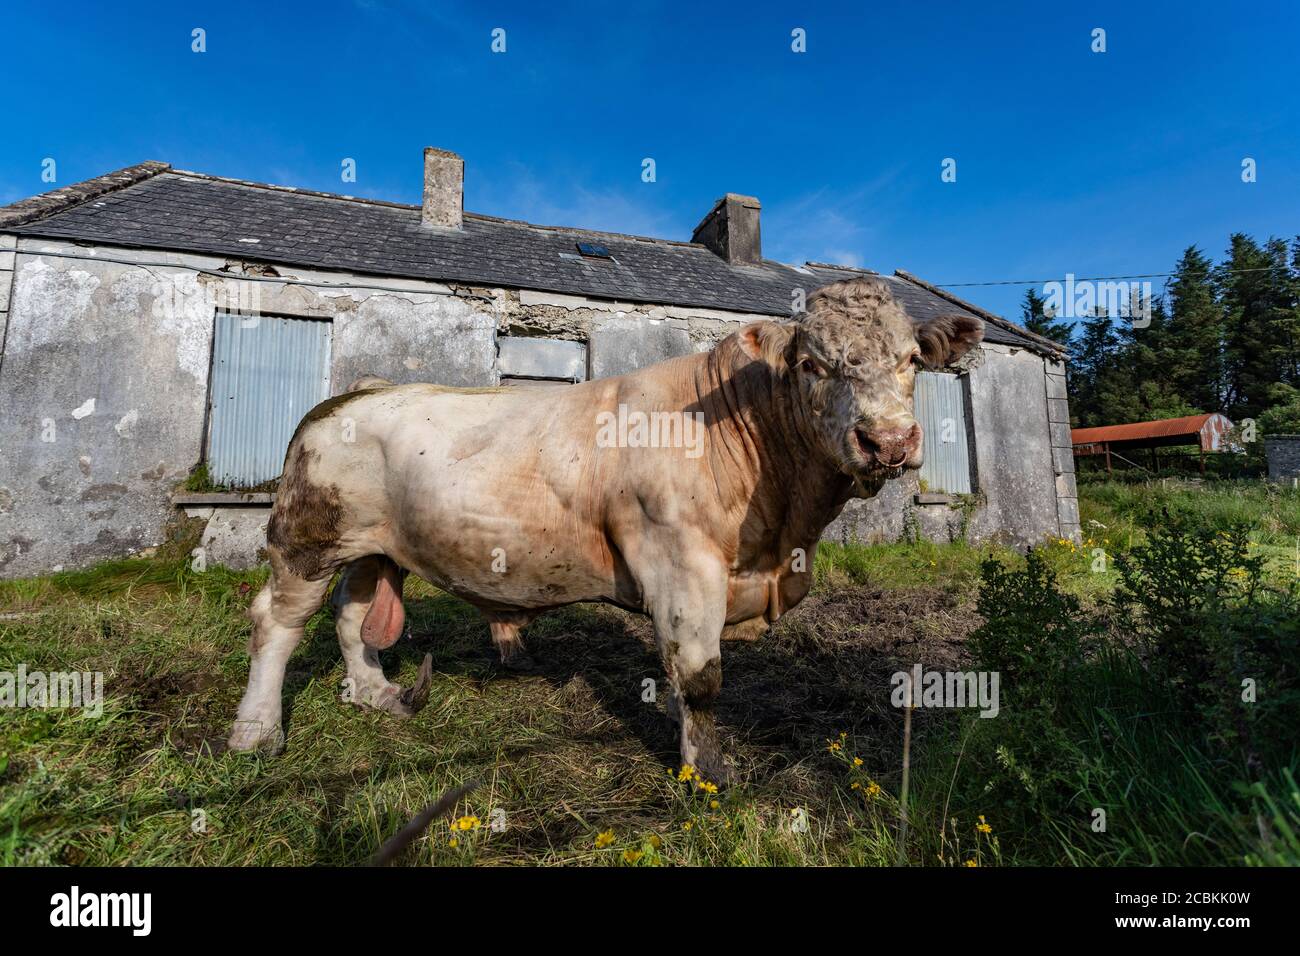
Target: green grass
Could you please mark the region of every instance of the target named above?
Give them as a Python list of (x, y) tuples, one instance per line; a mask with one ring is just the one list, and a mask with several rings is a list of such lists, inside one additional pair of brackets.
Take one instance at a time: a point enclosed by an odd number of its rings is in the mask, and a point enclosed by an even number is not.
[(1248, 525), (1252, 530), (1252, 540), (1261, 545), (1295, 548), (1300, 537), (1300, 490), (1257, 480), (1226, 480), (1197, 483), (1167, 479), (1129, 483), (1081, 480), (1079, 486), (1081, 517), (1086, 531), (1103, 530), (1092, 524), (1105, 525), (1109, 536), (1117, 540), (1142, 536), (1143, 517), (1152, 510), (1195, 514), (1217, 530), (1227, 530), (1234, 524)]
[[(245, 610), (264, 572), (194, 571), (181, 560), (137, 560), (0, 585), (0, 669), (101, 671), (108, 701), (101, 719), (45, 709), (8, 711), (0, 725), (0, 863), (132, 865), (357, 864), (440, 793), (473, 779), (481, 785), (455, 811), (480, 823), (455, 833), (441, 821), (402, 855), (410, 864), (657, 865), (890, 865), (896, 862), (903, 716), (889, 704), (889, 675), (918, 660), (935, 669), (965, 662), (964, 637), (980, 622), (974, 610), (981, 560), (991, 552), (1012, 566), (1024, 561), (1011, 550), (923, 543), (820, 549), (812, 595), (760, 642), (726, 645), (719, 724), (744, 781), (715, 797), (676, 777), (676, 734), (659, 701), (643, 701), (644, 680), (663, 681), (647, 621), (612, 609), (582, 605), (542, 617), (526, 633), (539, 670), (523, 677), (498, 668), (483, 620), (468, 606), (416, 580), (406, 586), (412, 634), (383, 656), (389, 675), (409, 685), (425, 651), (434, 657), (435, 681), (429, 706), (410, 722), (358, 710), (339, 701), (343, 670), (328, 613), (317, 614), (288, 669), (285, 755), (268, 757), (219, 752), (247, 676)], [(1295, 863), (1300, 804), (1291, 767), (1243, 790), (1240, 769), (1208, 756), (1137, 691), (1122, 661), (1099, 659), (1077, 675), (1077, 691), (1063, 720), (1087, 770), (1068, 813), (1044, 819), (1030, 799), (993, 785), (1000, 722), (938, 711), (915, 712), (907, 862), (918, 865)], [(1095, 571), (1091, 549), (1056, 543), (1045, 551), (1064, 588), (1096, 608), (1114, 586), (1114, 570)], [(1084, 514), (1115, 525), (1089, 535), (1119, 541), (1132, 499), (1085, 485)], [(1092, 808), (1108, 810), (1107, 834), (1092, 832)], [(1286, 553), (1284, 539), (1261, 535), (1260, 546)], [(1273, 838), (1261, 842), (1260, 815)], [(983, 814), (993, 833), (975, 830)]]
[[(361, 863), (423, 805), (462, 781), (477, 780), (482, 786), (457, 810), (486, 824), (455, 837), (442, 825), (408, 852), (405, 863), (623, 863), (623, 851), (641, 852), (635, 863), (883, 863), (892, 858), (887, 814), (870, 826), (880, 845), (844, 835), (864, 825), (849, 812), (851, 791), (824, 744), (842, 730), (869, 727), (882, 781), (896, 762), (897, 718), (876, 691), (888, 677), (890, 654), (854, 610), (824, 609), (825, 596), (809, 598), (806, 626), (793, 621), (763, 643), (728, 648), (727, 731), (751, 782), (714, 798), (674, 779), (676, 738), (661, 705), (642, 702), (643, 679), (662, 680), (646, 621), (611, 609), (582, 606), (546, 616), (529, 629), (529, 645), (544, 665), (536, 677), (501, 673), (477, 612), (417, 581), (407, 585), (414, 638), (385, 655), (390, 673), (409, 683), (424, 651), (433, 653), (437, 678), (429, 707), (409, 723), (351, 708), (338, 700), (343, 671), (328, 613), (317, 614), (288, 670), (287, 753), (275, 758), (213, 752), (212, 743), (225, 735), (247, 675), (245, 607), (264, 575), (213, 569), (199, 575), (180, 562), (125, 561), (39, 579), (0, 584), (0, 669), (102, 671), (108, 700), (101, 719), (63, 711), (19, 710), (6, 715), (0, 744), (0, 861), (7, 863), (184, 864)], [(854, 598), (900, 619), (910, 606), (910, 595), (854, 589)], [(949, 599), (925, 593), (935, 613), (915, 623), (919, 634), (958, 613)], [(807, 808), (807, 830), (790, 827), (791, 809)], [(503, 833), (487, 828), (494, 809), (505, 813)], [(615, 843), (597, 849), (596, 836), (613, 831)], [(192, 832), (196, 810), (206, 817), (204, 832)]]
[(1248, 527), (1255, 550), (1267, 559), (1269, 575), (1276, 581), (1295, 581), (1300, 578), (1300, 490), (1257, 480), (1223, 480), (1195, 483), (1170, 479), (1141, 482), (1105, 482), (1095, 478), (1081, 479), (1078, 487), (1083, 534), (1092, 542), (1087, 547), (1102, 546), (1111, 552), (1124, 551), (1144, 541), (1151, 513), (1194, 514), (1217, 531), (1226, 531), (1238, 524)]
[[(963, 800), (975, 804), (983, 797), (988, 818), (997, 821), (1003, 844), (1013, 846), (1016, 861), (1085, 866), (1143, 866), (1300, 865), (1300, 841), (1296, 837), (1300, 795), (1294, 776), (1300, 769), (1300, 754), (1292, 754), (1289, 765), (1271, 770), (1262, 781), (1246, 786), (1249, 770), (1239, 763), (1207, 749), (1192, 723), (1139, 676), (1129, 655), (1105, 652), (1070, 674), (1071, 693), (1063, 710), (1054, 715), (1075, 768), (1065, 806), (1046, 813), (1035, 797), (1036, 789), (1047, 784), (1033, 770), (1014, 762), (1007, 750), (1003, 723), (967, 715), (964, 761), (934, 745), (922, 754), (935, 762), (929, 773), (939, 779), (958, 777)], [(935, 800), (918, 801), (932, 808)]]

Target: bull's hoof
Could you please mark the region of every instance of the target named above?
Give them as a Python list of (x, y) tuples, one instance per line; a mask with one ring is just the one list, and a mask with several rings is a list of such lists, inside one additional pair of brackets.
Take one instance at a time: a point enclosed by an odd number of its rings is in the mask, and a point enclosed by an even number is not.
[(431, 654), (426, 654), (422, 662), (415, 685), (405, 690), (393, 684), (374, 700), (365, 705), (400, 718), (412, 717), (425, 707), (428, 701), (432, 680), (432, 663)]
[(526, 651), (521, 649), (501, 659), (501, 666), (506, 670), (518, 673), (528, 673), (534, 671), (537, 666), (535, 659)]
[(758, 640), (767, 634), (771, 625), (762, 616), (736, 624), (724, 626), (720, 639), (724, 641), (734, 641), (753, 642)]
[(283, 752), (286, 744), (282, 727), (276, 723), (268, 728), (262, 721), (249, 720), (245, 721), (237, 720), (227, 741), (228, 750), (239, 752), (257, 751), (273, 755)]
[(696, 774), (700, 780), (714, 784), (720, 788), (724, 788), (732, 785), (737, 782), (737, 774), (734, 768), (719, 754), (714, 755), (697, 755)]

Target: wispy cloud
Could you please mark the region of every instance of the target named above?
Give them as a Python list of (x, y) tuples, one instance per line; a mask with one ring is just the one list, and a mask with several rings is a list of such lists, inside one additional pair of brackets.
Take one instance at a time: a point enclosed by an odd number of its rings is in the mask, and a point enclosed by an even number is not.
[(882, 203), (878, 200), (884, 190), (894, 182), (898, 173), (890, 170), (847, 194), (821, 188), (785, 200), (765, 204), (763, 211), (764, 252), (766, 257), (794, 264), (812, 261), (860, 267), (869, 264), (882, 230)]
[(637, 187), (621, 188), (590, 188), (577, 183), (541, 182), (525, 164), (515, 163), (507, 180), (509, 186), (479, 194), (474, 210), (542, 225), (563, 226), (659, 238), (688, 238), (693, 224), (685, 222), (672, 210), (658, 204), (650, 196), (654, 191), (652, 186), (644, 186), (645, 198), (637, 194)]

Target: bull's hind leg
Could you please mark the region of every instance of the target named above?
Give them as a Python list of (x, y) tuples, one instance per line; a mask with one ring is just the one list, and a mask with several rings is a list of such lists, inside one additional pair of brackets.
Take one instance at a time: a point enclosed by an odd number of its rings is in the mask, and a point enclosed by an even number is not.
[(400, 607), (400, 577), (389, 560), (376, 554), (351, 563), (344, 571), (330, 599), (336, 616), (336, 632), (347, 669), (344, 699), (359, 706), (375, 709), (403, 717), (413, 716), (427, 701), (432, 675), (431, 657), (426, 655), (416, 685), (407, 691), (388, 680), (379, 661), (377, 648), (363, 638), (369, 632), (373, 642), (384, 644), (394, 623), (399, 632), (401, 615), (396, 609), (375, 605), (378, 591), (380, 603), (397, 601)]
[(249, 640), (250, 666), (249, 681), (227, 744), (233, 750), (243, 751), (261, 748), (276, 752), (283, 748), (284, 736), (281, 722), (283, 683), (287, 661), (303, 636), (306, 623), (321, 606), (329, 581), (328, 576), (321, 580), (308, 580), (291, 572), (273, 548), (271, 557), (272, 571), (270, 579), (253, 601), (249, 611), (254, 626)]
[(502, 665), (507, 669), (521, 671), (532, 670), (535, 665), (525, 646), (521, 633), (522, 629), (530, 623), (536, 615), (532, 612), (511, 612), (483, 611), (484, 615), (488, 620), (493, 643), (499, 654)]

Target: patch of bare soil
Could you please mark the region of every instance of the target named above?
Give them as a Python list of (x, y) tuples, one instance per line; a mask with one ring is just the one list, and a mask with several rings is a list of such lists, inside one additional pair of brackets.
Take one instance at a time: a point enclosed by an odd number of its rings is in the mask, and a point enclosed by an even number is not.
[[(918, 662), (928, 669), (961, 666), (965, 637), (980, 623), (977, 614), (960, 597), (940, 588), (882, 589), (868, 585), (847, 587), (809, 597), (758, 641), (723, 644), (723, 687), (716, 709), (720, 727), (732, 753), (761, 778), (825, 754), (826, 741), (845, 731), (867, 741), (877, 740), (895, 763), (902, 715), (890, 704), (891, 675)], [(646, 678), (656, 681), (662, 696), (663, 672), (654, 648), (652, 627), (646, 618), (606, 608), (584, 608), (582, 612), (533, 625), (526, 640), (539, 666), (534, 676), (563, 689), (561, 699), (573, 709), (573, 728), (596, 739), (631, 735), (670, 764), (675, 760), (676, 731), (660, 707), (647, 706), (641, 697)], [(933, 716), (917, 714), (918, 733)]]
[(796, 635), (805, 640), (811, 639), (825, 648), (869, 649), (899, 664), (923, 663), (926, 667), (945, 668), (959, 664), (964, 657), (964, 639), (980, 622), (978, 615), (952, 592), (936, 587), (885, 589), (865, 585), (809, 597), (774, 629), (774, 636)]
[[(893, 675), (919, 662), (926, 668), (946, 669), (960, 665), (964, 655), (964, 637), (980, 623), (977, 615), (952, 594), (939, 588), (883, 589), (865, 585), (809, 597), (758, 642), (724, 654), (724, 690), (718, 714), (743, 727), (748, 741), (776, 749), (767, 758), (794, 760), (825, 749), (826, 742), (846, 732), (866, 741), (879, 741), (883, 751), (895, 750), (902, 713), (890, 703)], [(918, 731), (923, 732), (925, 719), (919, 720)]]

